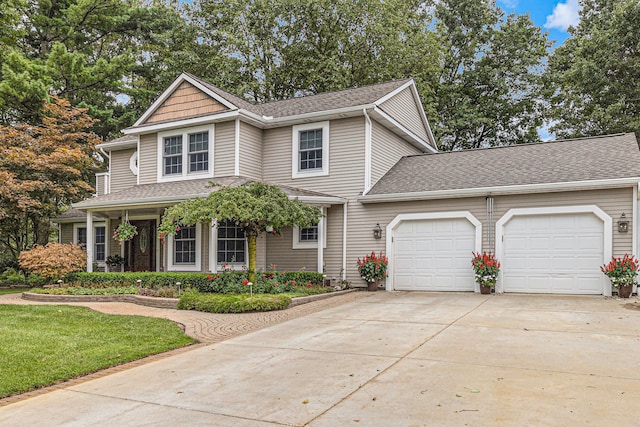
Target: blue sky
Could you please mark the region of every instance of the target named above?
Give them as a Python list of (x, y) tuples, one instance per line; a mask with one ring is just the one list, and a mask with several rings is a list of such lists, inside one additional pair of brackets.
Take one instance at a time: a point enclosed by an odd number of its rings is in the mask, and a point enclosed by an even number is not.
[(566, 29), (571, 25), (576, 25), (578, 22), (578, 13), (580, 9), (578, 0), (497, 0), (498, 5), (508, 13), (513, 12), (520, 14), (529, 13), (534, 23), (549, 32), (550, 39), (556, 41), (556, 46), (564, 41), (568, 36)]

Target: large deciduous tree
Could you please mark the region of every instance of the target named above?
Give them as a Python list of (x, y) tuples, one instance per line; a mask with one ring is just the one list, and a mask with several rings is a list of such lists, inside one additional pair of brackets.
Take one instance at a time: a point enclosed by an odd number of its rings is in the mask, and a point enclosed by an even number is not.
[(571, 36), (564, 44), (556, 49), (551, 58), (547, 76), (549, 80), (549, 96), (551, 107), (552, 132), (561, 137), (578, 137), (632, 131), (640, 134), (640, 30), (640, 3), (636, 0), (581, 0), (580, 23), (574, 28), (569, 29)]
[(492, 2), (473, 0), (432, 0), (433, 24), (440, 48), (438, 55), (439, 69), (436, 75), (427, 76), (427, 85), (434, 89), (425, 106), (434, 128), (434, 132), (442, 150), (463, 149), (539, 141), (537, 129), (542, 123), (542, 87), (543, 63), (550, 45), (545, 34), (525, 15), (510, 15), (505, 17), (502, 11)]
[(258, 182), (251, 182), (246, 184), (233, 187), (229, 186), (219, 188), (214, 184), (212, 191), (207, 198), (198, 198), (182, 202), (167, 209), (164, 214), (158, 231), (161, 238), (175, 233), (180, 226), (191, 225), (198, 223), (209, 224), (215, 221), (231, 221), (244, 231), (248, 241), (249, 267), (252, 282), (256, 267), (256, 238), (263, 233), (270, 227), (277, 230), (287, 226), (295, 226), (305, 227), (317, 223), (321, 215), (320, 209), (303, 203), (296, 199), (292, 200), (276, 186)]
[(93, 154), (99, 138), (89, 130), (95, 122), (83, 109), (72, 108), (67, 100), (55, 99), (44, 104), (44, 117), (39, 125), (20, 124), (13, 126), (0, 126), (0, 221), (0, 245), (16, 259), (19, 252), (28, 249), (35, 244), (45, 245), (49, 239), (49, 219), (59, 214), (62, 208), (91, 195), (93, 189), (87, 182), (98, 166)]

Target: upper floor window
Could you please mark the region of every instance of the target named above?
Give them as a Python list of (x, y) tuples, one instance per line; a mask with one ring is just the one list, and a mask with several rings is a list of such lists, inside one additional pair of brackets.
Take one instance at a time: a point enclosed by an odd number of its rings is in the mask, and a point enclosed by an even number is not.
[(292, 145), (292, 178), (297, 178), (329, 175), (329, 121), (324, 122), (314, 123), (293, 126)]
[(213, 166), (211, 160), (213, 156), (213, 138), (214, 132), (213, 125), (163, 132), (158, 134), (159, 149), (158, 154), (158, 181), (172, 181), (192, 178), (213, 177)]

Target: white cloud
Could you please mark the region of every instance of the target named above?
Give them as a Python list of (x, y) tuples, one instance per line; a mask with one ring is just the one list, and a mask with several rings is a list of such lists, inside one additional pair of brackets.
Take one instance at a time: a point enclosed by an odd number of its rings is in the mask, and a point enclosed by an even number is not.
[(555, 6), (551, 15), (548, 15), (544, 27), (548, 29), (560, 29), (558, 30), (566, 31), (569, 26), (576, 26), (579, 21), (579, 13), (581, 6), (578, 0), (566, 0), (566, 3), (559, 3)]

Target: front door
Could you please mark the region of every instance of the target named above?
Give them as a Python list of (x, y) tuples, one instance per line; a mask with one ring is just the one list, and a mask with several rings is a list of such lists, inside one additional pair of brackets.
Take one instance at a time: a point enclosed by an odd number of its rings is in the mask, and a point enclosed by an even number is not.
[(155, 250), (156, 220), (137, 220), (135, 221), (130, 221), (132, 225), (136, 225), (138, 234), (128, 243), (126, 249), (127, 266), (126, 271), (156, 271), (155, 258)]

